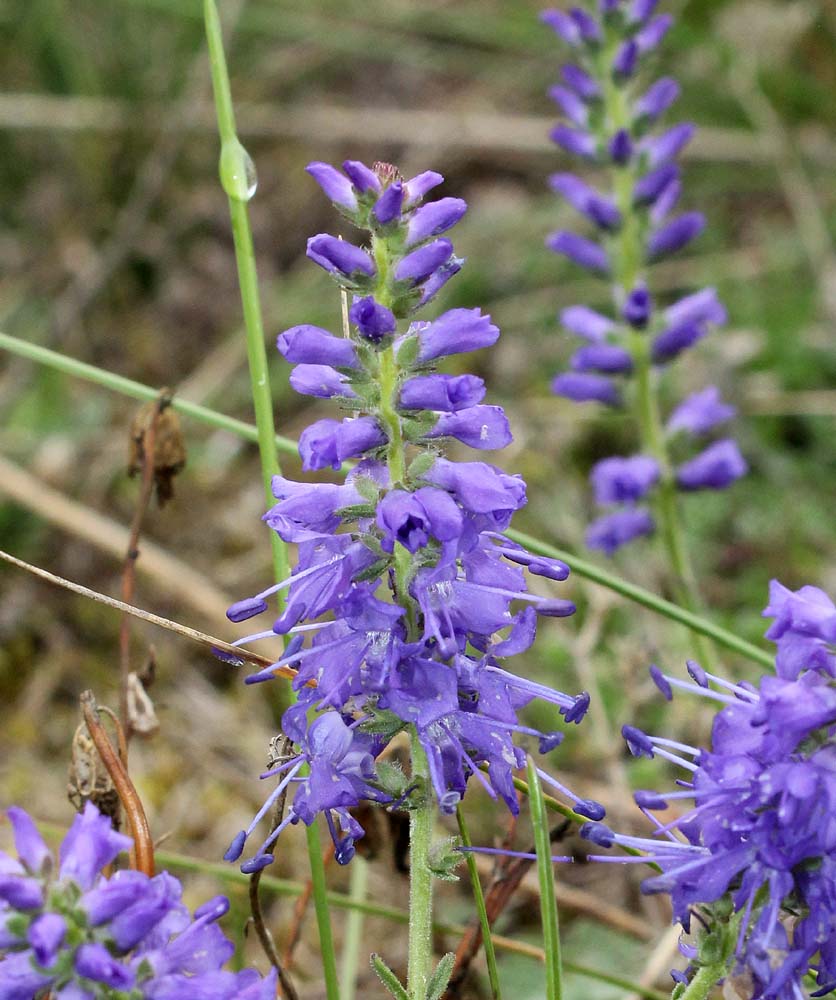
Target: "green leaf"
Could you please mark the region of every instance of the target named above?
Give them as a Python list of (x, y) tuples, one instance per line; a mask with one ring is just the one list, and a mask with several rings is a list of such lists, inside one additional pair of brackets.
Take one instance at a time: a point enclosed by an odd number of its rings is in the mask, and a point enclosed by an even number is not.
[(454, 871), (463, 862), (462, 854), (458, 849), (460, 841), (458, 837), (451, 837), (432, 845), (429, 856), (429, 867), (435, 877), (447, 881), (458, 881), (458, 876)]
[(439, 1000), (444, 992), (449, 982), (453, 969), (455, 961), (455, 954), (452, 952), (447, 952), (441, 959), (431, 977), (427, 987), (426, 1000)]
[(409, 778), (398, 763), (386, 761), (378, 761), (375, 767), (377, 775), (377, 785), (394, 799), (402, 798), (409, 786)]
[(417, 456), (410, 464), (408, 468), (408, 477), (413, 480), (420, 480), (429, 470), (435, 462), (438, 456), (434, 451), (424, 451)]
[(389, 992), (396, 1000), (410, 1000), (408, 993), (397, 977), (378, 954), (373, 953), (370, 957), (370, 963), (373, 969)]
[(419, 343), (417, 337), (413, 335), (407, 337), (400, 346), (397, 353), (396, 360), (397, 366), (402, 370), (411, 368), (417, 362)]
[(546, 980), (546, 1000), (562, 1000), (562, 973), (557, 904), (555, 892), (549, 821), (539, 777), (534, 760), (529, 756), (527, 764), (530, 810), (535, 842), (545, 954)]
[(353, 581), (358, 583), (369, 582), (378, 578), (387, 568), (392, 560), (388, 556), (377, 560), (353, 577)]

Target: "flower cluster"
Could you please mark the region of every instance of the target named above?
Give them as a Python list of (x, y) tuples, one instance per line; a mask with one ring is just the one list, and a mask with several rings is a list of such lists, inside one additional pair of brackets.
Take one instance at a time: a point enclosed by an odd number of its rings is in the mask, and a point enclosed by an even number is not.
[(170, 1000), (273, 1000), (276, 990), (275, 970), (265, 979), (252, 969), (235, 973), (221, 969), (235, 949), (215, 922), (226, 913), (229, 903), (222, 895), (206, 902), (191, 916), (181, 901), (181, 884), (166, 872), (151, 878), (140, 872), (124, 869), (107, 878), (99, 873), (130, 845), (130, 839), (113, 831), (110, 821), (90, 803), (77, 815), (62, 844), (58, 865), (27, 813), (14, 806), (6, 812), (14, 830), (17, 858), (0, 851), (0, 996), (5, 1000), (27, 1000), (50, 997), (60, 1000)]
[[(347, 415), (315, 422), (299, 438), (304, 470), (337, 469), (348, 459), (359, 459), (342, 484), (272, 481), (277, 503), (264, 518), (285, 542), (298, 545), (298, 563), (289, 579), (229, 609), (236, 623), (266, 611), (269, 594), (286, 589), (285, 608), (273, 627), (238, 642), (279, 635), (290, 637), (280, 659), (247, 679), (251, 683), (272, 679), (277, 668), (294, 667), (297, 703), (285, 712), (281, 728), (301, 750), (267, 773), (282, 779), (249, 829), (237, 835), (225, 857), (237, 861), (257, 822), (284, 791), (295, 790), (281, 824), (242, 867), (251, 872), (273, 861), (270, 848), (286, 825), (325, 814), (340, 862), (349, 861), (362, 828), (348, 810), (364, 799), (395, 806), (432, 793), (442, 811), (453, 812), (471, 775), (517, 812), (513, 773), (526, 759), (512, 738), (519, 732), (537, 737), (543, 753), (559, 744), (561, 732), (532, 730), (519, 722), (516, 712), (536, 697), (552, 703), (565, 723), (581, 721), (589, 696), (570, 696), (512, 674), (501, 663), (532, 645), (539, 616), (562, 617), (575, 611), (570, 601), (529, 591), (525, 571), (547, 581), (564, 581), (569, 571), (563, 563), (532, 554), (503, 534), (527, 497), (523, 480), (483, 461), (455, 462), (441, 455), (441, 443), (452, 438), (481, 451), (502, 448), (512, 439), (502, 407), (484, 404), (485, 384), (475, 376), (436, 373), (437, 359), (494, 344), (500, 332), (478, 309), (454, 309), (398, 332), (398, 323), (430, 300), (462, 263), (445, 234), (467, 209), (459, 198), (423, 199), (443, 178), (429, 171), (405, 182), (391, 165), (347, 162), (341, 171), (319, 162), (307, 168), (342, 214), (369, 236), (366, 248), (323, 233), (308, 241), (308, 255), (353, 296), (344, 337), (306, 324), (281, 333), (277, 348), (294, 367), (289, 380), (300, 393), (337, 400)], [(430, 789), (375, 761), (392, 737), (407, 728), (426, 756)], [(597, 804), (580, 802), (590, 816), (601, 812)]]
[(642, 883), (645, 893), (670, 893), (676, 918), (688, 931), (692, 914), (698, 916), (701, 928), (696, 947), (685, 948), (693, 962), (690, 973), (701, 965), (719, 965), (748, 976), (754, 997), (802, 1000), (801, 978), (814, 972), (822, 995), (836, 987), (836, 772), (836, 660), (827, 646), (836, 638), (836, 607), (818, 588), (804, 587), (795, 594), (773, 581), (767, 615), (776, 619), (767, 634), (778, 641), (776, 676), (764, 676), (757, 687), (747, 683), (734, 684), (706, 674), (695, 662), (688, 663), (691, 685), (652, 669), (655, 681), (668, 700), (674, 687), (686, 688), (722, 705), (713, 722), (711, 750), (649, 736), (628, 725), (623, 733), (634, 755), (666, 758), (684, 769), (688, 778), (677, 783), (684, 789), (665, 796), (639, 791), (635, 799), (646, 815), (677, 800), (693, 800), (693, 807), (666, 826), (655, 820), (655, 838), (620, 836), (601, 824), (587, 824), (581, 832), (601, 846), (621, 845), (643, 849), (662, 871)]
[(673, 22), (668, 14), (653, 15), (658, 0), (604, 0), (597, 18), (581, 8), (545, 11), (542, 18), (570, 48), (576, 61), (562, 67), (562, 82), (549, 91), (566, 120), (553, 129), (550, 137), (567, 152), (607, 169), (611, 189), (603, 194), (572, 173), (556, 173), (550, 179), (551, 187), (596, 228), (596, 240), (566, 230), (551, 234), (547, 246), (588, 270), (607, 277), (613, 289), (613, 313), (609, 316), (579, 304), (561, 311), (562, 327), (585, 342), (571, 357), (571, 371), (559, 374), (553, 381), (554, 392), (577, 402), (594, 401), (616, 407), (623, 405), (625, 390), (633, 397), (644, 454), (603, 460), (591, 471), (595, 503), (612, 509), (589, 527), (587, 544), (611, 555), (619, 546), (656, 530), (652, 513), (643, 503), (657, 489), (724, 489), (746, 472), (746, 463), (731, 438), (717, 439), (677, 466), (670, 458), (670, 449), (683, 450), (677, 438), (702, 439), (735, 414), (713, 385), (686, 398), (663, 423), (651, 385), (656, 371), (701, 340), (713, 326), (726, 322), (726, 312), (712, 287), (689, 295), (662, 309), (654, 302), (646, 282), (646, 266), (683, 248), (703, 230), (705, 219), (697, 211), (674, 214), (681, 193), (680, 168), (675, 160), (695, 132), (691, 123), (680, 123), (660, 133), (652, 129), (676, 99), (680, 88), (672, 78), (660, 78), (646, 89), (640, 87), (642, 63), (656, 49)]

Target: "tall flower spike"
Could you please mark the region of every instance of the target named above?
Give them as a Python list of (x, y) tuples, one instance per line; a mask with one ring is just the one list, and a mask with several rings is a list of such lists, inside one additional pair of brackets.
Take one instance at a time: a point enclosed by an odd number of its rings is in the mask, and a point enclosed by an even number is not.
[[(533, 736), (547, 752), (559, 743), (558, 722), (579, 723), (589, 702), (587, 695), (570, 696), (507, 671), (504, 661), (531, 646), (539, 618), (572, 614), (572, 602), (528, 590), (531, 575), (562, 582), (569, 573), (564, 563), (535, 556), (503, 535), (514, 513), (527, 502), (523, 479), (482, 461), (456, 462), (442, 456), (444, 442), (454, 439), (480, 451), (502, 448), (512, 439), (502, 408), (484, 404), (485, 384), (474, 376), (436, 373), (439, 358), (494, 345), (500, 331), (479, 309), (452, 309), (432, 319), (397, 325), (426, 303), (461, 265), (446, 234), (466, 210), (461, 199), (422, 200), (442, 179), (432, 171), (404, 181), (393, 167), (346, 162), (341, 172), (319, 163), (308, 169), (340, 211), (368, 236), (363, 247), (320, 236), (311, 255), (353, 298), (348, 339), (311, 326), (298, 326), (278, 336), (278, 349), (295, 367), (290, 381), (323, 396), (338, 396), (348, 417), (319, 420), (301, 434), (300, 451), (305, 469), (338, 468), (347, 457), (360, 460), (343, 485), (295, 483), (278, 477), (273, 481), (277, 502), (264, 519), (286, 541), (299, 544), (299, 561), (290, 578), (277, 585), (287, 591), (286, 609), (271, 629), (249, 638), (290, 635), (290, 643), (273, 665), (246, 678), (250, 684), (272, 679), (279, 667), (294, 667), (298, 702), (283, 715), (282, 729), (300, 749), (266, 776), (279, 781), (251, 826), (236, 836), (225, 857), (238, 861), (260, 819), (283, 792), (291, 792), (283, 822), (242, 864), (250, 872), (272, 862), (279, 833), (290, 824), (325, 816), (340, 863), (349, 862), (362, 829), (348, 810), (364, 800), (396, 808), (412, 795), (430, 796), (444, 812), (453, 812), (472, 775), (516, 813), (513, 771), (525, 765), (525, 754), (513, 739)], [(401, 730), (409, 730), (425, 755), (427, 787), (374, 764), (381, 751)], [(518, 711), (535, 698), (551, 704), (555, 727), (540, 732), (519, 722)], [(228, 613), (235, 622), (265, 611), (270, 591), (237, 603)]]
[(276, 992), (276, 970), (263, 979), (254, 969), (235, 973), (222, 969), (235, 949), (215, 922), (227, 912), (230, 903), (221, 895), (206, 902), (191, 916), (181, 901), (181, 883), (166, 872), (151, 878), (138, 871), (122, 870), (107, 879), (99, 872), (130, 845), (130, 839), (115, 832), (109, 820), (89, 802), (75, 819), (62, 844), (57, 865), (29, 815), (15, 806), (6, 811), (14, 833), (17, 858), (0, 851), (0, 996), (14, 1000), (45, 996), (78, 1000), (86, 998), (126, 997), (155, 1000), (177, 996), (181, 1000), (272, 1000)]
[[(679, 96), (678, 83), (666, 77), (647, 85), (642, 80), (649, 56), (657, 49), (673, 22), (669, 14), (653, 14), (655, 2), (614, 2), (602, 4), (598, 18), (578, 6), (569, 11), (547, 10), (541, 18), (571, 50), (572, 63), (563, 67), (561, 84), (549, 91), (567, 121), (553, 129), (552, 139), (571, 155), (596, 162), (609, 177), (608, 191), (598, 191), (578, 176), (564, 172), (553, 174), (549, 185), (592, 227), (592, 237), (565, 230), (549, 235), (546, 245), (581, 267), (606, 277), (614, 292), (612, 314), (606, 316), (579, 305), (564, 310), (560, 318), (564, 329), (588, 342), (572, 355), (569, 371), (555, 376), (553, 392), (570, 400), (633, 408), (640, 433), (641, 454), (628, 458), (607, 459), (591, 470), (596, 503), (611, 508), (589, 526), (587, 544), (610, 555), (629, 541), (654, 532), (658, 518), (675, 567), (683, 561), (674, 551), (675, 490), (724, 489), (746, 472), (746, 463), (731, 439), (711, 444), (691, 461), (683, 461), (693, 441), (711, 433), (734, 414), (712, 386), (692, 396), (675, 409), (664, 426), (655, 392), (656, 371), (697, 343), (727, 316), (712, 288), (685, 297), (664, 310), (655, 305), (647, 286), (648, 265), (686, 247), (703, 229), (705, 220), (699, 212), (674, 213), (681, 193), (680, 168), (675, 159), (693, 135), (694, 126), (684, 122), (656, 132), (660, 120)], [(621, 471), (628, 466), (644, 469), (643, 485), (625, 489)], [(688, 570), (676, 569), (687, 586)], [(635, 505), (644, 500), (654, 511)]]
[[(835, 606), (819, 588), (805, 587), (795, 594), (773, 581), (766, 616), (776, 618), (770, 632), (779, 645), (776, 675), (765, 675), (757, 686), (731, 683), (706, 673), (696, 662), (688, 662), (689, 683), (651, 668), (653, 678), (666, 700), (681, 688), (718, 705), (712, 728), (711, 748), (692, 747), (625, 726), (623, 731), (629, 750), (636, 756), (665, 758), (684, 772), (671, 794), (636, 792), (636, 802), (656, 828), (652, 837), (625, 836), (594, 822), (580, 831), (597, 845), (637, 848), (646, 854), (626, 861), (654, 861), (662, 871), (643, 881), (642, 892), (670, 894), (675, 919), (696, 937), (691, 966), (683, 978), (686, 983), (700, 966), (710, 967), (717, 981), (734, 972), (747, 975), (753, 1000), (798, 1000), (810, 994), (802, 986), (802, 978), (812, 973), (821, 989), (812, 995), (824, 995), (836, 987), (836, 925), (833, 920), (836, 879), (836, 691), (831, 653), (821, 655), (834, 638)], [(663, 825), (649, 813), (668, 809), (674, 802), (678, 808), (674, 820)], [(625, 858), (607, 855), (594, 860), (616, 862)]]

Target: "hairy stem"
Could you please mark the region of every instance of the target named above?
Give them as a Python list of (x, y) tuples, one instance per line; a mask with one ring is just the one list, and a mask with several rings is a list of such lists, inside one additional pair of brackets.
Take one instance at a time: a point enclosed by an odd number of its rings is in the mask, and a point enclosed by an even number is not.
[(408, 955), (408, 990), (411, 1000), (425, 1000), (426, 993), (432, 966), (433, 948), (432, 921), (432, 900), (433, 890), (430, 857), (433, 823), (433, 801), (428, 762), (416, 732), (413, 728), (411, 735), (412, 778), (421, 780), (421, 803), (410, 810), (410, 889)]

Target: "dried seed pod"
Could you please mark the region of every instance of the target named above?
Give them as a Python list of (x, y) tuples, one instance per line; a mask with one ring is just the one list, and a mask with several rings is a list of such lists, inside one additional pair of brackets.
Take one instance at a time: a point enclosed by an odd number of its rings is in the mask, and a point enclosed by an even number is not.
[(127, 695), (128, 723), (130, 731), (140, 736), (150, 736), (157, 732), (160, 724), (155, 712), (154, 704), (147, 692), (142, 680), (138, 674), (132, 671), (127, 675)]
[(115, 829), (119, 830), (121, 809), (119, 797), (112, 780), (98, 753), (85, 724), (81, 723), (77, 728), (73, 738), (67, 788), (68, 799), (74, 808), (80, 812), (88, 801), (92, 802), (102, 813), (110, 818)]
[(133, 476), (142, 472), (145, 459), (145, 442), (149, 429), (154, 425), (153, 448), (153, 471), (158, 503), (162, 506), (173, 496), (173, 477), (182, 470), (186, 461), (186, 451), (178, 414), (171, 408), (169, 395), (161, 395), (161, 399), (143, 405), (137, 412), (131, 423), (128, 473)]

